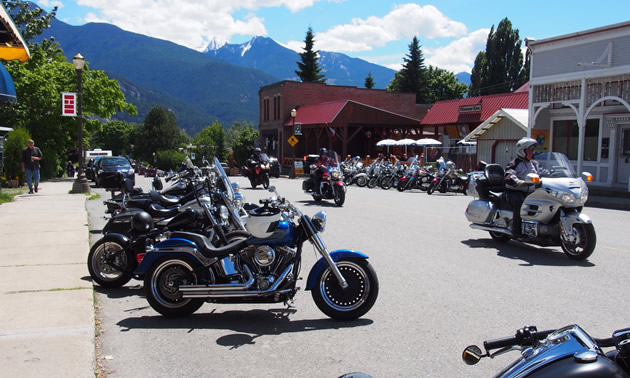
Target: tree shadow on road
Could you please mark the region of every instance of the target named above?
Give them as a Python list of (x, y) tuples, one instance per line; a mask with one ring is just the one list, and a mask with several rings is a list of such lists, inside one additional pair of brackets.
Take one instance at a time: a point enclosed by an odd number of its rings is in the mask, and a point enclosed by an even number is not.
[(462, 240), (461, 243), (473, 249), (485, 249), (489, 251), (496, 251), (498, 256), (515, 260), (522, 260), (521, 266), (570, 266), (593, 267), (596, 265), (588, 261), (579, 261), (570, 259), (560, 248), (534, 246), (517, 241), (499, 242), (492, 239), (471, 239), (467, 240)]
[(256, 343), (256, 339), (265, 336), (274, 336), (289, 333), (361, 327), (374, 323), (369, 319), (361, 319), (341, 322), (329, 318), (296, 320), (292, 321), (288, 318), (298, 311), (294, 309), (281, 308), (267, 310), (257, 309), (242, 311), (235, 311), (200, 313), (181, 318), (168, 318), (161, 316), (150, 316), (132, 317), (120, 320), (117, 324), (124, 332), (136, 329), (186, 329), (190, 332), (197, 330), (230, 330), (236, 332), (222, 335), (216, 340), (217, 344), (232, 349), (236, 349), (245, 345), (251, 345)]

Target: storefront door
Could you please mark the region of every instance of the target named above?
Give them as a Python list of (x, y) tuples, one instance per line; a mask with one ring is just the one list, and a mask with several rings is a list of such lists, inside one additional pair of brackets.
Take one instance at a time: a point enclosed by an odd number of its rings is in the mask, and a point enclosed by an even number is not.
[(622, 125), (619, 130), (619, 143), (617, 151), (618, 160), (617, 165), (617, 171), (616, 182), (618, 183), (627, 184), (629, 180), (630, 174), (630, 125)]

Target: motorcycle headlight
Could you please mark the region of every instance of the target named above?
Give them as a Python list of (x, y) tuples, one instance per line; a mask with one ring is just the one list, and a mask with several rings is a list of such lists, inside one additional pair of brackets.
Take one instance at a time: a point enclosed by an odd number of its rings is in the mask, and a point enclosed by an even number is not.
[(327, 214), (325, 211), (321, 211), (312, 216), (312, 221), (316, 228), (316, 231), (320, 232), (324, 232), (326, 224), (326, 218)]
[(336, 171), (335, 171), (333, 172), (332, 173), (332, 177), (336, 179), (340, 177), (340, 173)]
[(573, 193), (551, 189), (547, 191), (552, 195), (560, 200), (566, 204), (571, 205), (575, 205), (577, 201), (577, 198)]
[(586, 203), (586, 202), (588, 198), (588, 189), (584, 189), (581, 194), (580, 197), (581, 202), (582, 204)]

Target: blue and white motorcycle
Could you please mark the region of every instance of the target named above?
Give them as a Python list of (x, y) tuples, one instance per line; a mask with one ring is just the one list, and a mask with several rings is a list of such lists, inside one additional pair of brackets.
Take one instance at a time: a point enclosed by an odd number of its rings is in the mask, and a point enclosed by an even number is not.
[(216, 303), (291, 303), (298, 290), (296, 286), (299, 276), (304, 242), (308, 240), (322, 257), (312, 268), (306, 281), (306, 290), (310, 290), (314, 301), (320, 310), (330, 317), (339, 320), (351, 320), (361, 317), (371, 309), (378, 297), (379, 285), (376, 273), (365, 254), (351, 250), (344, 249), (329, 252), (320, 236), (326, 225), (326, 213), (322, 211), (311, 217), (302, 213), (299, 208), (278, 196), (274, 186), (270, 186), (269, 191), (275, 193), (274, 197), (260, 201), (264, 205), (251, 211), (246, 227), (252, 236), (219, 248), (214, 247), (205, 236), (186, 232), (173, 232), (171, 238), (149, 247), (135, 273), (144, 275), (146, 296), (152, 308), (163, 315), (172, 317), (188, 315), (200, 308), (205, 301)]

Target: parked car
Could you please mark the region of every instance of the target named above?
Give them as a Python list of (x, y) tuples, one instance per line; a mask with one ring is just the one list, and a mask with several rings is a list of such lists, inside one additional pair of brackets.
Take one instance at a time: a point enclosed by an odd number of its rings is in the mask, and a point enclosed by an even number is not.
[(137, 171), (138, 174), (140, 175), (144, 175), (145, 173), (146, 166), (142, 165), (140, 165)]
[(87, 164), (85, 168), (85, 172), (86, 178), (94, 182), (96, 182), (96, 178), (97, 174), (96, 171), (98, 162), (100, 161), (102, 157), (96, 157), (92, 162)]
[(135, 185), (135, 173), (129, 161), (125, 157), (119, 156), (113, 156), (111, 157), (102, 157), (96, 165), (96, 183), (98, 187), (111, 188), (118, 188), (120, 184), (119, 174), (123, 174), (124, 178), (131, 179)]
[(147, 177), (156, 177), (157, 175), (157, 168), (153, 167), (146, 167), (144, 171), (144, 176)]

